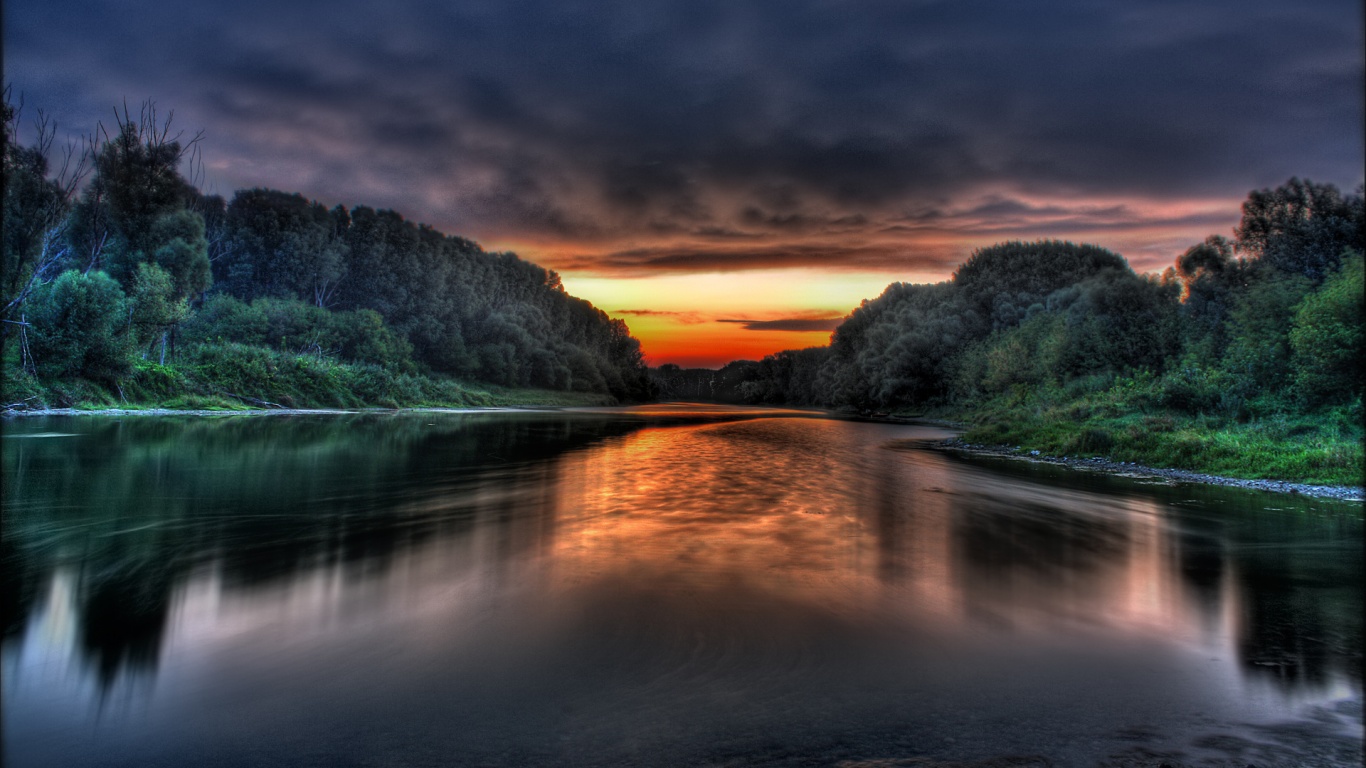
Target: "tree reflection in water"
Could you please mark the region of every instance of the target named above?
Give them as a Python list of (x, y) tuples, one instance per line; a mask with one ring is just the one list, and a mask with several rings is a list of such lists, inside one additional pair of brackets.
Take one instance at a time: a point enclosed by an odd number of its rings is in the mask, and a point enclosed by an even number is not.
[[(1122, 706), (1162, 708), (1186, 678), (1214, 685), (1190, 703), (1247, 720), (1361, 690), (1361, 507), (1220, 488), (1155, 486), (1013, 462), (964, 463), (915, 447), (937, 430), (816, 418), (814, 414), (658, 407), (578, 412), (18, 421), (5, 430), (4, 586), (6, 751), (17, 765), (52, 754), (81, 763), (123, 749), (132, 758), (260, 740), (285, 762), (333, 727), (356, 733), (354, 717), (393, 733), (463, 717), (461, 734), (437, 728), (449, 748), (493, 762), (590, 762), (603, 753), (632, 761), (622, 739), (694, 762), (786, 750), (833, 759), (954, 752), (940, 736), (945, 727), (971, 732), (977, 717), (1013, 722), (984, 743), (1044, 753), (1075, 730), (1111, 728)], [(87, 743), (42, 746), (42, 739), (102, 713), (121, 680), (137, 693), (117, 732), (95, 729)], [(1255, 680), (1266, 680), (1282, 697), (1241, 699)], [(1109, 686), (1084, 680), (1088, 663), (1114, 678)], [(1233, 677), (1219, 678), (1207, 658), (1228, 659)], [(62, 658), (77, 663), (78, 675), (60, 674)], [(946, 712), (969, 718), (947, 727)]]

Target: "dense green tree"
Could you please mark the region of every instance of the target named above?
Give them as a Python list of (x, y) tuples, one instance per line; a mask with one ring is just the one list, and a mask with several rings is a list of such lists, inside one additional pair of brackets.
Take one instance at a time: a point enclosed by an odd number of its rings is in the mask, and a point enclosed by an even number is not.
[(1179, 350), (1177, 315), (1178, 308), (1175, 286), (1137, 275), (1126, 267), (1122, 269), (1107, 269), (1055, 294), (1054, 306), (1066, 306), (1066, 339), (1064, 349), (1058, 364), (1065, 375), (1073, 376), (1144, 369), (1160, 372), (1166, 360)]
[(1361, 193), (1344, 195), (1334, 186), (1293, 178), (1278, 188), (1253, 191), (1243, 205), (1241, 223), (1235, 231), (1238, 248), (1280, 271), (1301, 275), (1317, 283), (1335, 269), (1345, 249), (1366, 252), (1366, 214)]
[(1228, 345), (1221, 362), (1222, 368), (1229, 376), (1231, 391), (1240, 398), (1251, 400), (1259, 396), (1270, 396), (1279, 391), (1289, 382), (1290, 362), (1289, 320), (1293, 317), (1295, 308), (1312, 288), (1309, 279), (1297, 274), (1288, 274), (1265, 263), (1259, 263), (1250, 270), (1248, 285), (1234, 296), (1227, 325)]
[(998, 395), (1019, 387), (1029, 389), (1057, 383), (1065, 377), (1063, 361), (1069, 345), (1067, 319), (1065, 312), (1045, 311), (1034, 313), (1018, 326), (995, 331), (988, 337), (963, 349), (954, 362), (951, 385), (953, 397), (965, 401), (971, 401), (982, 395)]
[(179, 300), (188, 300), (204, 292), (211, 284), (212, 280), (207, 250), (204, 221), (198, 213), (183, 209), (159, 217), (153, 224), (151, 232), (151, 241), (158, 244), (151, 261), (167, 272), (172, 282), (172, 295)]
[(1010, 327), (1024, 320), (1030, 306), (1044, 301), (1052, 293), (1108, 269), (1128, 270), (1127, 262), (1119, 255), (1097, 246), (1059, 241), (1020, 242), (1012, 241), (977, 250), (954, 274), (953, 284), (961, 289), (965, 300), (994, 328)]
[[(6, 302), (17, 292), (11, 287), (41, 283), (36, 267), (56, 220), (64, 229), (65, 264), (103, 285), (111, 276), (122, 290), (121, 342), (166, 355), (184, 322), (184, 341), (204, 344), (234, 342), (506, 384), (608, 393), (622, 399), (644, 400), (653, 392), (638, 343), (624, 323), (565, 293), (557, 274), (510, 254), (484, 252), (476, 243), (407, 221), (395, 211), (324, 206), (292, 193), (261, 189), (239, 191), (230, 202), (200, 193), (179, 171), (198, 137), (184, 144), (149, 101), (135, 120), (125, 108), (112, 135), (98, 131), (91, 140), (93, 176), (70, 215), (47, 171), (44, 152), (31, 152), (12, 141), (11, 110), (6, 110)], [(56, 329), (46, 328), (47, 352), (63, 347)], [(46, 298), (69, 296), (73, 289), (65, 277), (62, 290)], [(103, 289), (81, 283), (82, 291), (98, 296)], [(45, 371), (71, 371), (74, 367), (52, 364)]]
[(1363, 311), (1363, 296), (1366, 292), (1362, 254), (1353, 252), (1348, 254), (1337, 271), (1329, 275), (1319, 290), (1305, 297), (1296, 309), (1289, 333), (1294, 384), (1299, 395), (1310, 404), (1341, 403), (1363, 396), (1363, 324), (1366, 320)]
[(135, 121), (126, 110), (117, 119), (117, 131), (93, 142), (94, 174), (70, 217), (68, 239), (76, 256), (68, 263), (84, 271), (105, 270), (118, 281), (130, 300), (130, 316), (138, 319), (132, 328), (132, 337), (146, 344), (145, 334), (156, 332), (163, 362), (175, 324), (186, 315), (184, 304), (203, 295), (212, 282), (204, 218), (192, 206), (212, 211), (212, 202), (202, 197), (178, 170), (189, 147), (171, 134), (171, 120), (158, 121), (155, 105), (148, 101)]
[(127, 371), (132, 338), (128, 332), (128, 303), (119, 284), (105, 273), (98, 271), (85, 274), (70, 269), (36, 291), (31, 303), (31, 347), (39, 375), (56, 378), (80, 377), (109, 382)]
[(249, 304), (227, 294), (212, 295), (182, 326), (183, 339), (188, 342), (234, 342), (249, 345), (270, 347), (284, 351), (376, 364), (395, 370), (408, 371), (413, 369), (412, 346), (386, 325), (380, 315), (372, 310), (329, 311), (296, 299), (259, 298)]
[(1181, 327), (1186, 349), (1204, 360), (1213, 361), (1223, 355), (1227, 343), (1226, 328), (1234, 296), (1248, 283), (1250, 265), (1234, 257), (1234, 243), (1216, 234), (1178, 256), (1173, 272), (1182, 288)]
[(820, 405), (826, 398), (820, 387), (820, 373), (830, 353), (829, 347), (813, 347), (804, 349), (783, 351), (767, 356), (760, 360), (750, 392), (752, 402), (800, 405)]
[(339, 284), (346, 276), (348, 249), (342, 235), (349, 220), (340, 221), (327, 208), (300, 195), (263, 189), (238, 191), (225, 212), (223, 255), (214, 261), (214, 279), (221, 289), (245, 300), (261, 297), (298, 298), (322, 307), (332, 305)]
[(73, 214), (71, 240), (74, 251), (86, 262), (72, 265), (85, 270), (106, 268), (125, 285), (130, 284), (136, 272), (136, 263), (151, 261), (155, 252), (164, 244), (154, 230), (161, 218), (185, 209), (199, 196), (178, 170), (189, 147), (179, 142), (179, 135), (172, 135), (170, 118), (160, 122), (153, 102), (146, 102), (136, 120), (125, 109), (121, 116), (116, 111), (117, 127), (112, 136), (99, 129), (94, 140), (94, 174)]
[(177, 295), (171, 273), (157, 264), (144, 263), (139, 265), (129, 296), (130, 304), (129, 325), (135, 344), (146, 346), (155, 341), (161, 342), (161, 362), (165, 360), (167, 331), (186, 317), (188, 313), (187, 301)]

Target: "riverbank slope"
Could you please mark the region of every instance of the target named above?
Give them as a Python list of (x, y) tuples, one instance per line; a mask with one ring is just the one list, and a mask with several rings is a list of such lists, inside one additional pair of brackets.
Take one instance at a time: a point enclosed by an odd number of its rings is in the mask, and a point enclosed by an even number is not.
[(964, 430), (958, 448), (1063, 461), (1109, 462), (1122, 467), (1139, 466), (1162, 472), (1185, 472), (1240, 481), (1263, 481), (1320, 486), (1362, 487), (1363, 483), (1363, 433), (1358, 406), (1313, 413), (1273, 412), (1242, 421), (1208, 414), (1191, 414), (1164, 408), (1147, 408), (1106, 395), (1047, 402), (1038, 397), (992, 400), (969, 407), (945, 407), (897, 414), (950, 423)]
[(464, 381), (443, 375), (396, 370), (375, 365), (342, 362), (328, 357), (290, 354), (262, 348), (234, 345), (225, 350), (213, 348), (168, 364), (136, 358), (127, 376), (111, 383), (81, 379), (43, 380), (8, 364), (5, 368), (0, 411), (8, 413), (62, 409), (78, 411), (207, 411), (381, 409), (433, 407), (450, 408), (530, 406), (592, 406), (617, 404), (617, 398), (605, 393), (509, 387)]

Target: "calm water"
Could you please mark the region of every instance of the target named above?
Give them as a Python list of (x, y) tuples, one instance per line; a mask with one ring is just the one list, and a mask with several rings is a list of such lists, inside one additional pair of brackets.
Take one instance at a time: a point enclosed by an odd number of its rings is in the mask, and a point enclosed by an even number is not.
[(841, 421), (803, 413), (679, 406), (581, 412), (16, 420), (4, 423), (3, 730), (6, 766), (163, 765), (932, 765), (940, 761), (1009, 765), (1352, 765), (1362, 758), (1362, 505), (1208, 487), (1158, 485), (1010, 462), (963, 462), (919, 447), (946, 434), (936, 428)]

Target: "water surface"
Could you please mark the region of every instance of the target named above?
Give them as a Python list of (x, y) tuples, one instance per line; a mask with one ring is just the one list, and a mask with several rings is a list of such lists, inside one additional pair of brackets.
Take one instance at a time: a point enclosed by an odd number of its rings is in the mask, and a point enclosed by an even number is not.
[(1014, 462), (966, 462), (924, 449), (940, 429), (839, 420), (804, 412), (673, 406), (546, 413), (23, 419), (4, 424), (3, 736), (5, 765), (927, 765), (936, 761), (1068, 765), (1355, 765), (1361, 755), (1362, 505), (1192, 485), (1159, 485)]

